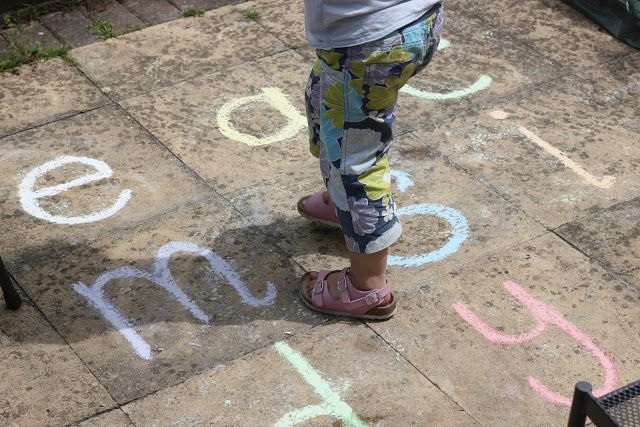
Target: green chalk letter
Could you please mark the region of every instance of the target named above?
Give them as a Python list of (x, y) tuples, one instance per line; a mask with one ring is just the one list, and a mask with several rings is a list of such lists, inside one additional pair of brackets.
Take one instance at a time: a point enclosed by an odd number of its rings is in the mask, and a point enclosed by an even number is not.
[(342, 421), (345, 427), (363, 427), (367, 425), (357, 415), (350, 406), (341, 399), (338, 393), (332, 390), (330, 386), (310, 364), (306, 361), (302, 355), (296, 352), (287, 344), (283, 342), (279, 342), (275, 344), (276, 350), (292, 365), (307, 383), (311, 385), (316, 393), (324, 400), (324, 404), (306, 406), (306, 407), (290, 411), (277, 421), (274, 427), (287, 427), (296, 425), (306, 420), (322, 416), (332, 416)]

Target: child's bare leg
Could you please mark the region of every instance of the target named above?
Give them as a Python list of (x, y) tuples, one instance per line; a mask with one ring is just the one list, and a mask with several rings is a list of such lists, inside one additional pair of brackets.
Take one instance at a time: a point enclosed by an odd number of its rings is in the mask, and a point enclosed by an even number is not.
[[(349, 252), (350, 263), (349, 278), (356, 289), (363, 291), (379, 289), (383, 288), (386, 283), (386, 278), (385, 274), (387, 265), (388, 249), (385, 249), (376, 253), (368, 254)], [(337, 300), (339, 296), (337, 289), (338, 272), (329, 275), (327, 279), (329, 291), (333, 298)], [(318, 273), (315, 272), (310, 275), (310, 281), (307, 289), (310, 295)], [(380, 304), (383, 306), (389, 303), (391, 299), (391, 294), (387, 294)]]
[[(385, 275), (387, 263), (388, 249), (384, 249), (378, 252), (369, 254), (349, 252), (351, 266), (348, 274), (352, 282), (357, 289), (362, 291), (380, 289), (384, 287), (386, 283), (385, 279)], [(386, 297), (390, 298), (390, 294)]]

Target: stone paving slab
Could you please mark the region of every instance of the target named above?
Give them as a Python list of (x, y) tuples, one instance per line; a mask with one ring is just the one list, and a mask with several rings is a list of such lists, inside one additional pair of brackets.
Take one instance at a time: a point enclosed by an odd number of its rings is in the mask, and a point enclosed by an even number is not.
[[(469, 224), (469, 234), (456, 251), (423, 265), (390, 265), (389, 276), (400, 305), (397, 316), (383, 323), (335, 322), (304, 308), (297, 295), (297, 278), (307, 269), (347, 265), (341, 234), (299, 218), (294, 206), (300, 196), (320, 188), (317, 161), (308, 154), (302, 94), (314, 52), (304, 43), (301, 2), (265, 0), (224, 7), (201, 18), (180, 19), (70, 52), (79, 62), (80, 87), (92, 88), (86, 98), (64, 89), (70, 101), (38, 104), (31, 116), (15, 106), (34, 102), (14, 89), (13, 117), (0, 118), (1, 172), (0, 202), (6, 242), (2, 255), (28, 295), (26, 306), (38, 320), (20, 323), (17, 337), (6, 330), (8, 312), (0, 313), (0, 357), (5, 348), (45, 372), (33, 390), (12, 390), (19, 403), (0, 404), (15, 414), (24, 409), (35, 426), (48, 408), (33, 392), (77, 405), (52, 417), (53, 425), (162, 425), (171, 424), (272, 425), (286, 414), (310, 415), (303, 425), (347, 424), (337, 416), (317, 416), (326, 397), (316, 392), (318, 383), (337, 393), (341, 417), (356, 416), (369, 425), (560, 425), (567, 419), (566, 401), (578, 379), (609, 389), (637, 379), (639, 344), (636, 220), (638, 189), (638, 52), (616, 41), (566, 6), (546, 1), (499, 0), (480, 7), (463, 0), (449, 4), (445, 41), (430, 67), (410, 82), (418, 91), (401, 95), (394, 165), (396, 194), (401, 207), (430, 203), (460, 210)], [(130, 201), (114, 215), (93, 224), (53, 224), (33, 217), (19, 204), (19, 186), (30, 171), (50, 159), (69, 153), (97, 158), (113, 169), (113, 176), (53, 196), (38, 192), (44, 212), (70, 216), (110, 206), (125, 188), (132, 190)], [(421, 250), (433, 252), (456, 234), (452, 223), (438, 215), (419, 213), (405, 217), (405, 235), (392, 251), (407, 258)], [(45, 190), (95, 171), (88, 165), (71, 164), (42, 173), (35, 185)], [(58, 79), (55, 60), (11, 81), (67, 83), (67, 74)], [(104, 298), (94, 307), (72, 285), (100, 283), (105, 281)], [(45, 374), (68, 371), (79, 381), (57, 392)], [(26, 371), (9, 367), (17, 385), (31, 386)], [(127, 322), (116, 328), (104, 315), (112, 306)], [(0, 77), (0, 114), (7, 95), (5, 74)], [(606, 189), (591, 185), (607, 175), (616, 177)], [(304, 373), (317, 372), (322, 382), (310, 383)], [(195, 0), (206, 8), (220, 5), (218, 0)], [(252, 9), (261, 13), (254, 23), (245, 16)], [(86, 392), (77, 384), (97, 385), (97, 392)], [(98, 87), (119, 103), (103, 109), (110, 101)], [(189, 5), (183, 0), (171, 2), (183, 10)]]
[(607, 268), (624, 277), (631, 284), (640, 290), (640, 224), (639, 220), (640, 204), (640, 199), (637, 198), (565, 225), (555, 230), (558, 234), (589, 256), (597, 260)]
[(317, 162), (310, 167), (300, 171), (282, 174), (267, 181), (240, 189), (226, 195), (228, 201), (254, 225), (270, 236), (282, 251), (288, 256), (293, 257), (307, 269), (317, 271), (319, 267), (329, 267), (342, 268), (348, 261), (348, 255), (342, 234), (337, 228), (316, 223), (300, 216), (296, 207), (297, 202), (301, 197), (324, 189)]
[(474, 2), (463, 0), (456, 3), (456, 7), (469, 11), (482, 19), (485, 23), (484, 28), (507, 33), (506, 37), (526, 44), (534, 48), (533, 57), (549, 59), (562, 67), (564, 73), (596, 66), (603, 66), (621, 56), (633, 51), (631, 47), (616, 39), (575, 9), (563, 2), (530, 0), (504, 0), (484, 4), (480, 7)]
[(14, 42), (19, 45), (28, 46), (30, 47), (38, 45), (45, 49), (55, 47), (61, 45), (61, 44), (51, 32), (39, 22), (32, 22), (27, 25), (9, 29), (3, 32), (7, 40)]
[(121, 409), (116, 409), (83, 421), (72, 426), (75, 427), (131, 427), (135, 425), (131, 421)]
[(112, 96), (120, 100), (175, 84), (181, 81), (212, 73), (282, 51), (284, 47), (281, 42), (261, 29), (256, 23), (249, 20), (239, 11), (232, 7), (223, 7), (198, 18), (185, 18), (158, 25), (97, 44), (74, 49), (72, 53), (84, 73)]
[[(185, 382), (123, 407), (125, 411), (137, 425), (198, 424), (271, 426), (279, 421), (284, 425), (293, 425), (293, 419), (302, 423), (297, 425), (427, 425), (472, 426), (478, 424), (394, 351), (367, 327), (356, 323), (335, 323), (322, 328), (317, 328), (302, 338), (291, 339), (200, 375)], [(324, 403), (329, 409), (323, 409), (318, 406)], [(307, 417), (301, 414), (304, 407)]]
[(181, 17), (180, 10), (167, 1), (163, 0), (158, 0), (151, 2), (143, 0), (124, 0), (122, 3), (125, 7), (133, 11), (135, 15), (139, 17), (146, 25), (153, 25), (177, 19)]
[(185, 163), (202, 177), (217, 191), (224, 194), (265, 181), (265, 177), (271, 177), (290, 170), (297, 170), (311, 166), (315, 168), (316, 161), (309, 155), (303, 94), (309, 70), (308, 65), (294, 52), (289, 51), (258, 60), (247, 65), (225, 70), (122, 102), (123, 107)]
[(294, 49), (308, 59), (310, 64), (315, 57), (315, 49), (311, 48), (306, 39), (304, 25), (304, 2), (292, 2), (285, 0), (261, 0), (257, 1), (248, 1), (238, 6), (238, 10), (246, 12), (255, 11), (259, 13), (259, 17), (256, 22), (270, 33), (285, 43), (287, 47)]
[[(311, 313), (298, 300), (296, 284), (303, 271), (274, 246), (272, 239), (253, 228), (234, 210), (215, 200), (196, 207), (188, 207), (151, 223), (73, 248), (54, 248), (46, 260), (23, 263), (15, 273), (28, 293), (119, 404), (125, 403), (182, 381), (219, 363), (223, 363), (324, 322), (326, 318)], [(122, 323), (106, 321), (115, 317)]]
[(98, 40), (97, 36), (88, 30), (90, 22), (82, 12), (81, 10), (73, 9), (72, 10), (56, 12), (44, 16), (40, 19), (44, 24), (52, 33), (65, 42), (69, 47), (74, 48), (97, 42)]
[(469, 262), (488, 253), (501, 251), (505, 248), (543, 234), (545, 230), (543, 226), (517, 207), (507, 201), (492, 189), (468, 174), (437, 151), (438, 145), (429, 145), (430, 135), (417, 133), (396, 139), (392, 165), (395, 175), (395, 194), (403, 224), (403, 236), (392, 248), (392, 254), (396, 259), (391, 261), (393, 277), (403, 283), (419, 283), (427, 278), (451, 271), (455, 266)]
[(31, 303), (25, 299), (19, 311), (0, 310), (0, 378), (0, 417), (3, 425), (20, 426), (56, 426), (63, 425), (89, 417), (96, 413), (114, 407), (115, 403), (91, 372), (73, 352)]
[(637, 376), (638, 356), (638, 290), (624, 285), (620, 279), (576, 251), (568, 251), (565, 243), (556, 236), (549, 234), (465, 266), (446, 277), (442, 276), (421, 286), (396, 292), (399, 308), (397, 315), (387, 322), (368, 324), (392, 346), (482, 425), (499, 426), (526, 425), (539, 426), (557, 425), (567, 421), (569, 403), (575, 383), (580, 380), (590, 381), (599, 394), (635, 380)]
[(265, 28), (271, 33), (288, 44), (304, 45), (308, 44), (305, 34), (304, 21), (304, 2), (290, 2), (282, 0), (256, 0), (245, 2), (237, 7), (245, 12), (251, 10), (259, 12), (258, 23)]
[(9, 262), (19, 255), (25, 258), (40, 256), (56, 246), (73, 246), (94, 238), (97, 233), (108, 232), (131, 226), (205, 197), (211, 202), (220, 202), (218, 198), (200, 179), (187, 169), (132, 119), (116, 107), (106, 107), (0, 139), (3, 148), (2, 163), (11, 167), (3, 167), (0, 173), (2, 177), (0, 207), (4, 227), (22, 231), (6, 235), (2, 256)]
[(244, 2), (246, 0), (171, 0), (175, 5), (183, 11), (192, 8), (203, 10), (208, 10), (218, 8), (223, 6), (239, 4)]
[(123, 34), (130, 31), (144, 27), (146, 25), (139, 18), (128, 10), (125, 6), (114, 0), (108, 0), (103, 10), (86, 13), (93, 20), (98, 20), (106, 22), (112, 25), (117, 34)]
[(404, 129), (417, 129), (430, 131), (437, 126), (441, 126), (453, 116), (500, 102), (516, 93), (525, 91), (552, 78), (557, 74), (556, 68), (547, 58), (538, 56), (526, 44), (512, 40), (503, 33), (486, 28), (484, 22), (470, 15), (465, 11), (458, 11), (455, 7), (452, 11), (447, 10), (447, 20), (440, 45), (431, 62), (427, 67), (411, 79), (401, 92), (398, 102), (398, 125)]
[(34, 67), (27, 65), (20, 67), (18, 74), (6, 73), (0, 73), (0, 137), (28, 128), (36, 126), (105, 105), (110, 102), (100, 91), (77, 70), (60, 59), (53, 59)]
[(507, 199), (551, 229), (580, 217), (634, 197), (640, 189), (640, 149), (636, 143), (638, 135), (634, 129), (637, 124), (637, 111), (619, 104), (596, 105), (589, 89), (593, 87), (591, 83), (569, 76), (491, 108), (471, 113), (450, 122), (431, 134), (434, 141), (440, 142), (439, 148), (464, 169), (493, 187)]
[[(593, 67), (581, 70), (577, 74), (592, 85), (588, 93), (592, 93), (593, 101), (598, 105), (618, 105), (627, 106), (636, 110), (636, 112), (640, 112), (640, 54), (633, 52), (627, 56), (616, 61), (609, 62), (602, 67)], [(640, 133), (640, 125), (637, 120), (636, 123), (626, 123), (627, 128), (633, 129), (635, 133)]]

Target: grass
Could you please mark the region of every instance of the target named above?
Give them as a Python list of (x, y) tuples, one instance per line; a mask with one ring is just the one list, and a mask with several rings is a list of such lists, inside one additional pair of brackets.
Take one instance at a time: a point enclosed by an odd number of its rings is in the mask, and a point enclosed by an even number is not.
[(253, 21), (257, 21), (260, 17), (261, 15), (259, 11), (255, 10), (250, 10), (246, 12), (245, 13), (245, 17), (250, 20)]
[(133, 26), (131, 27), (127, 27), (123, 33), (124, 34), (128, 34), (134, 32), (142, 30), (140, 26)]
[(88, 29), (91, 32), (97, 35), (100, 39), (105, 40), (112, 38), (117, 36), (117, 33), (111, 23), (102, 20), (96, 19), (89, 24)]
[(183, 17), (199, 17), (204, 16), (205, 11), (194, 7), (190, 7), (183, 11)]
[(22, 19), (29, 22), (37, 20), (44, 14), (44, 9), (40, 7), (32, 5), (30, 5), (25, 9), (24, 9), (22, 14), (21, 17)]
[(23, 45), (10, 41), (4, 54), (0, 55), (0, 72), (15, 72), (17, 68), (25, 64), (35, 64), (50, 59), (60, 57), (69, 64), (76, 65), (76, 61), (69, 55), (69, 47), (65, 45), (60, 45), (47, 48), (43, 47), (41, 43), (38, 42), (27, 45)]

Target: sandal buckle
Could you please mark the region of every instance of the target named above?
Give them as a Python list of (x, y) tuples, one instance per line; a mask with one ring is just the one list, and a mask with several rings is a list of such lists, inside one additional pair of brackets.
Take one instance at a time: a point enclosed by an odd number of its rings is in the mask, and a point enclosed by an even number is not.
[(324, 286), (326, 282), (322, 280), (320, 280), (315, 282), (312, 292), (315, 294), (320, 294), (323, 292)]
[(347, 279), (345, 275), (342, 275), (338, 277), (337, 288), (339, 292), (343, 292), (347, 290)]
[(367, 305), (373, 305), (379, 303), (381, 299), (377, 291), (376, 292), (372, 292), (366, 295), (365, 297), (365, 301)]

